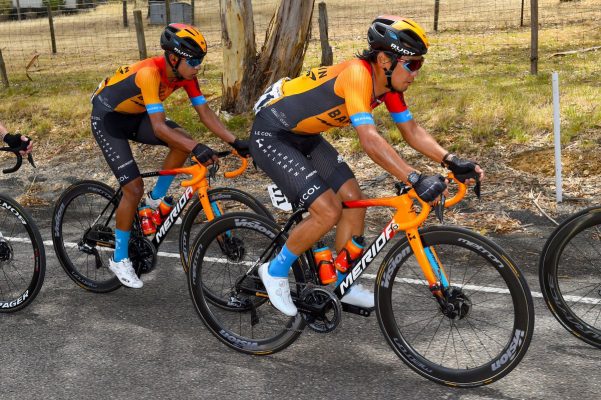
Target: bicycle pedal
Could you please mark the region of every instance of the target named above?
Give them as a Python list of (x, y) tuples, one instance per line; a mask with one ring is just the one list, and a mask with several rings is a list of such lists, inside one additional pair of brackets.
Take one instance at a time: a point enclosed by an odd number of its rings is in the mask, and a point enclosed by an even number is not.
[(368, 317), (370, 316), (372, 311), (375, 310), (375, 306), (374, 308), (365, 308), (345, 303), (341, 303), (342, 305), (342, 311), (347, 312), (359, 315), (364, 317)]

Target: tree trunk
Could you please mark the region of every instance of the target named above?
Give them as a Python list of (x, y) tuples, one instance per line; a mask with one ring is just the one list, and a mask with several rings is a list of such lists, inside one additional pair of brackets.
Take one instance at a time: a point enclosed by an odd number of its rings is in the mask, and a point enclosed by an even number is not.
[(251, 109), (255, 101), (262, 93), (266, 86), (283, 77), (296, 77), (301, 71), (311, 29), (311, 19), (315, 0), (298, 1), (294, 0), (281, 0), (278, 10), (269, 25), (261, 52), (257, 55), (256, 50), (251, 0), (220, 0), (221, 11), (224, 67), (222, 82), (223, 95), (222, 100), (222, 109), (236, 113), (244, 112)]

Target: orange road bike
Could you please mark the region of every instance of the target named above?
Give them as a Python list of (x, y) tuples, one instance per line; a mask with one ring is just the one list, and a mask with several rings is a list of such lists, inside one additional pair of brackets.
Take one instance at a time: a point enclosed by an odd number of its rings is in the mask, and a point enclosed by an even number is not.
[[(334, 288), (320, 285), (312, 250), (305, 252), (294, 265), (289, 276), (292, 298), (299, 311), (295, 317), (287, 317), (271, 306), (257, 272), (259, 266), (274, 256), (282, 247), (292, 226), (302, 220), (305, 210), (296, 210), (282, 228), (268, 218), (248, 213), (227, 214), (205, 225), (198, 235), (192, 250), (188, 275), (189, 290), (198, 314), (213, 335), (226, 345), (238, 351), (255, 355), (272, 354), (285, 348), (297, 339), (305, 327), (324, 333), (333, 331), (340, 324), (342, 310), (368, 316), (372, 310), (355, 307), (341, 307), (340, 299), (356, 282), (392, 238), (400, 231), (405, 233), (385, 256), (375, 277), (375, 312), (381, 329), (392, 350), (414, 371), (435, 382), (451, 386), (471, 387), (491, 383), (509, 373), (520, 361), (526, 352), (532, 337), (534, 321), (533, 301), (525, 278), (512, 260), (499, 246), (477, 233), (461, 228), (441, 225), (421, 228), (432, 207), (421, 201), (412, 188), (397, 183), (397, 196), (393, 197), (344, 202), (344, 206), (350, 208), (381, 206), (396, 209), (393, 218), (354, 263), (345, 279)], [(458, 182), (456, 195), (437, 206), (440, 220), (444, 208), (460, 202), (466, 192), (466, 186)], [(223, 255), (220, 243), (225, 234), (239, 238), (237, 251)]]
[[(46, 262), (44, 245), (38, 228), (30, 214), (15, 200), (5, 193), (0, 193), (0, 313), (17, 311), (29, 305), (35, 298), (43, 285)], [(16, 156), (16, 163), (12, 168), (3, 169), (2, 173), (11, 173), (17, 171), (22, 166), (22, 157), (18, 150), (14, 150), (9, 147), (2, 147), (0, 151), (11, 152)], [(28, 161), (35, 168), (32, 156), (28, 154)]]
[(581, 340), (591, 345), (601, 348), (601, 206), (594, 206), (574, 214), (560, 224), (552, 233), (548, 239), (542, 251), (539, 262), (539, 280), (542, 292), (548, 308), (564, 328)]
[[(52, 223), (52, 236), (55, 252), (67, 275), (81, 287), (90, 291), (103, 293), (115, 290), (122, 285), (108, 268), (109, 260), (113, 253), (115, 245), (115, 212), (122, 194), (121, 187), (115, 190), (101, 182), (86, 180), (74, 184), (62, 194), (55, 205)], [(138, 275), (149, 272), (154, 269), (157, 261), (157, 250), (165, 238), (196, 193), (198, 195), (183, 217), (179, 236), (180, 258), (185, 272), (188, 268), (189, 243), (203, 223), (225, 213), (233, 211), (247, 211), (261, 214), (268, 219), (272, 218), (270, 213), (259, 201), (249, 194), (233, 188), (209, 188), (209, 178), (217, 172), (217, 165), (207, 168), (193, 159), (193, 164), (188, 167), (145, 173), (141, 174), (142, 178), (170, 175), (184, 174), (191, 175), (191, 179), (183, 182), (184, 192), (160, 226), (156, 226), (156, 235), (151, 239), (143, 234), (138, 216), (136, 215), (129, 244), (130, 259)], [(247, 168), (247, 158), (240, 157), (242, 164), (238, 170), (223, 173), (229, 179), (241, 174)], [(219, 157), (224, 157), (232, 152), (217, 153)]]

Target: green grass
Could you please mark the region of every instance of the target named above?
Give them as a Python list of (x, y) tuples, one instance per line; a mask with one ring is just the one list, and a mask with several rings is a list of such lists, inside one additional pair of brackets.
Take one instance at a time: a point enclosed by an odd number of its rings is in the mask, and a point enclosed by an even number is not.
[[(561, 85), (562, 139), (565, 144), (575, 140), (586, 140), (586, 132), (601, 128), (601, 51), (580, 53), (561, 57), (550, 57), (555, 52), (596, 46), (601, 42), (601, 31), (592, 25), (574, 25), (544, 29), (540, 34), (539, 75), (529, 74), (529, 29), (490, 34), (447, 32), (432, 36), (432, 45), (423, 69), (415, 82), (405, 95), (414, 118), (451, 151), (474, 152), (504, 143), (517, 145), (543, 141), (552, 131), (551, 72), (559, 71)], [(46, 143), (62, 145), (72, 140), (91, 139), (89, 131), (90, 95), (101, 79), (112, 74), (121, 59), (119, 55), (106, 55), (106, 63), (74, 64), (58, 70), (43, 69), (31, 74), (33, 81), (29, 81), (23, 73), (12, 74), (10, 89), (0, 89), (0, 119), (11, 130), (25, 132)], [(165, 101), (167, 115), (190, 131), (201, 141), (212, 136), (199, 121), (182, 90)], [(200, 77), (200, 85), (212, 108), (219, 109), (221, 85), (219, 48), (214, 48), (207, 58), (205, 68)], [(405, 143), (382, 105), (374, 113), (380, 132), (393, 144)], [(361, 40), (333, 42), (335, 63), (349, 58), (364, 47)], [(243, 137), (248, 134), (253, 116), (248, 113), (223, 120), (230, 130)], [(318, 65), (320, 54), (319, 41), (312, 40), (305, 62), (307, 68)], [(327, 135), (331, 138), (355, 137), (353, 128), (332, 129)], [(359, 151), (360, 147), (356, 139), (351, 144), (352, 149)]]

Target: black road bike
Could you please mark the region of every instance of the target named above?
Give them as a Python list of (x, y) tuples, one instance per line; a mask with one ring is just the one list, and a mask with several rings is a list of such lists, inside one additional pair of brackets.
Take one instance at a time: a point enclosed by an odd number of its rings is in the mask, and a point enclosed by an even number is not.
[[(52, 236), (55, 252), (67, 275), (82, 288), (95, 292), (102, 293), (113, 291), (121, 287), (121, 283), (108, 268), (110, 258), (113, 254), (115, 245), (115, 212), (122, 194), (121, 188), (114, 189), (101, 182), (86, 180), (76, 183), (68, 188), (60, 197), (56, 203), (52, 221)], [(204, 223), (228, 212), (237, 211), (248, 211), (264, 215), (268, 220), (272, 218), (270, 213), (261, 202), (248, 193), (232, 188), (209, 188), (209, 181), (217, 172), (217, 165), (208, 168), (194, 161), (190, 167), (144, 173), (141, 178), (181, 174), (191, 175), (191, 179), (183, 182), (184, 192), (160, 226), (156, 226), (156, 235), (151, 239), (144, 236), (138, 216), (136, 215), (129, 244), (129, 253), (132, 264), (138, 275), (152, 271), (156, 264), (158, 248), (194, 196), (198, 194), (183, 216), (179, 238), (181, 262), (185, 272), (188, 268), (188, 257), (191, 241)], [(240, 174), (247, 168), (247, 158), (240, 157), (242, 165), (238, 170), (224, 173), (229, 179)], [(225, 157), (233, 152), (228, 151), (217, 153), (219, 157)]]
[[(15, 200), (5, 193), (0, 193), (0, 312), (12, 312), (20, 310), (30, 304), (35, 298), (43, 285), (46, 263), (44, 245), (38, 228), (30, 214)], [(16, 156), (16, 164), (11, 168), (3, 169), (2, 173), (11, 173), (17, 171), (22, 166), (22, 157), (18, 150), (3, 146), (0, 151), (11, 152)], [(28, 161), (35, 168), (32, 156), (28, 153)]]
[(581, 211), (571, 216), (560, 224), (552, 233), (546, 242), (539, 261), (539, 281), (544, 298), (549, 309), (562, 326), (578, 338), (591, 345), (601, 348), (601, 206), (595, 206)]
[[(534, 321), (533, 301), (525, 278), (512, 260), (500, 247), (477, 233), (457, 227), (435, 226), (420, 228), (431, 210), (430, 206), (420, 200), (413, 189), (397, 183), (397, 197), (344, 202), (345, 208), (384, 206), (396, 209), (392, 219), (352, 266), (343, 281), (335, 288), (320, 285), (312, 250), (305, 252), (294, 265), (289, 276), (292, 298), (300, 313), (289, 318), (272, 307), (257, 272), (258, 267), (279, 252), (291, 228), (302, 220), (304, 210), (295, 211), (283, 228), (267, 218), (247, 213), (227, 214), (208, 223), (199, 234), (192, 251), (188, 276), (189, 290), (198, 314), (213, 335), (226, 345), (238, 351), (255, 355), (271, 354), (284, 349), (296, 340), (306, 326), (317, 332), (325, 333), (333, 331), (341, 321), (343, 310), (368, 317), (373, 310), (343, 304), (339, 301), (398, 231), (405, 233), (384, 257), (375, 280), (375, 311), (382, 332), (393, 351), (414, 371), (435, 382), (451, 386), (472, 387), (491, 383), (506, 375), (518, 364), (527, 351), (533, 333)], [(465, 194), (466, 186), (460, 183), (458, 193), (436, 208), (437, 214), (442, 221), (444, 207), (457, 203)], [(223, 251), (223, 236), (237, 238), (227, 253)], [(418, 214), (414, 201), (419, 201), (421, 210)]]

